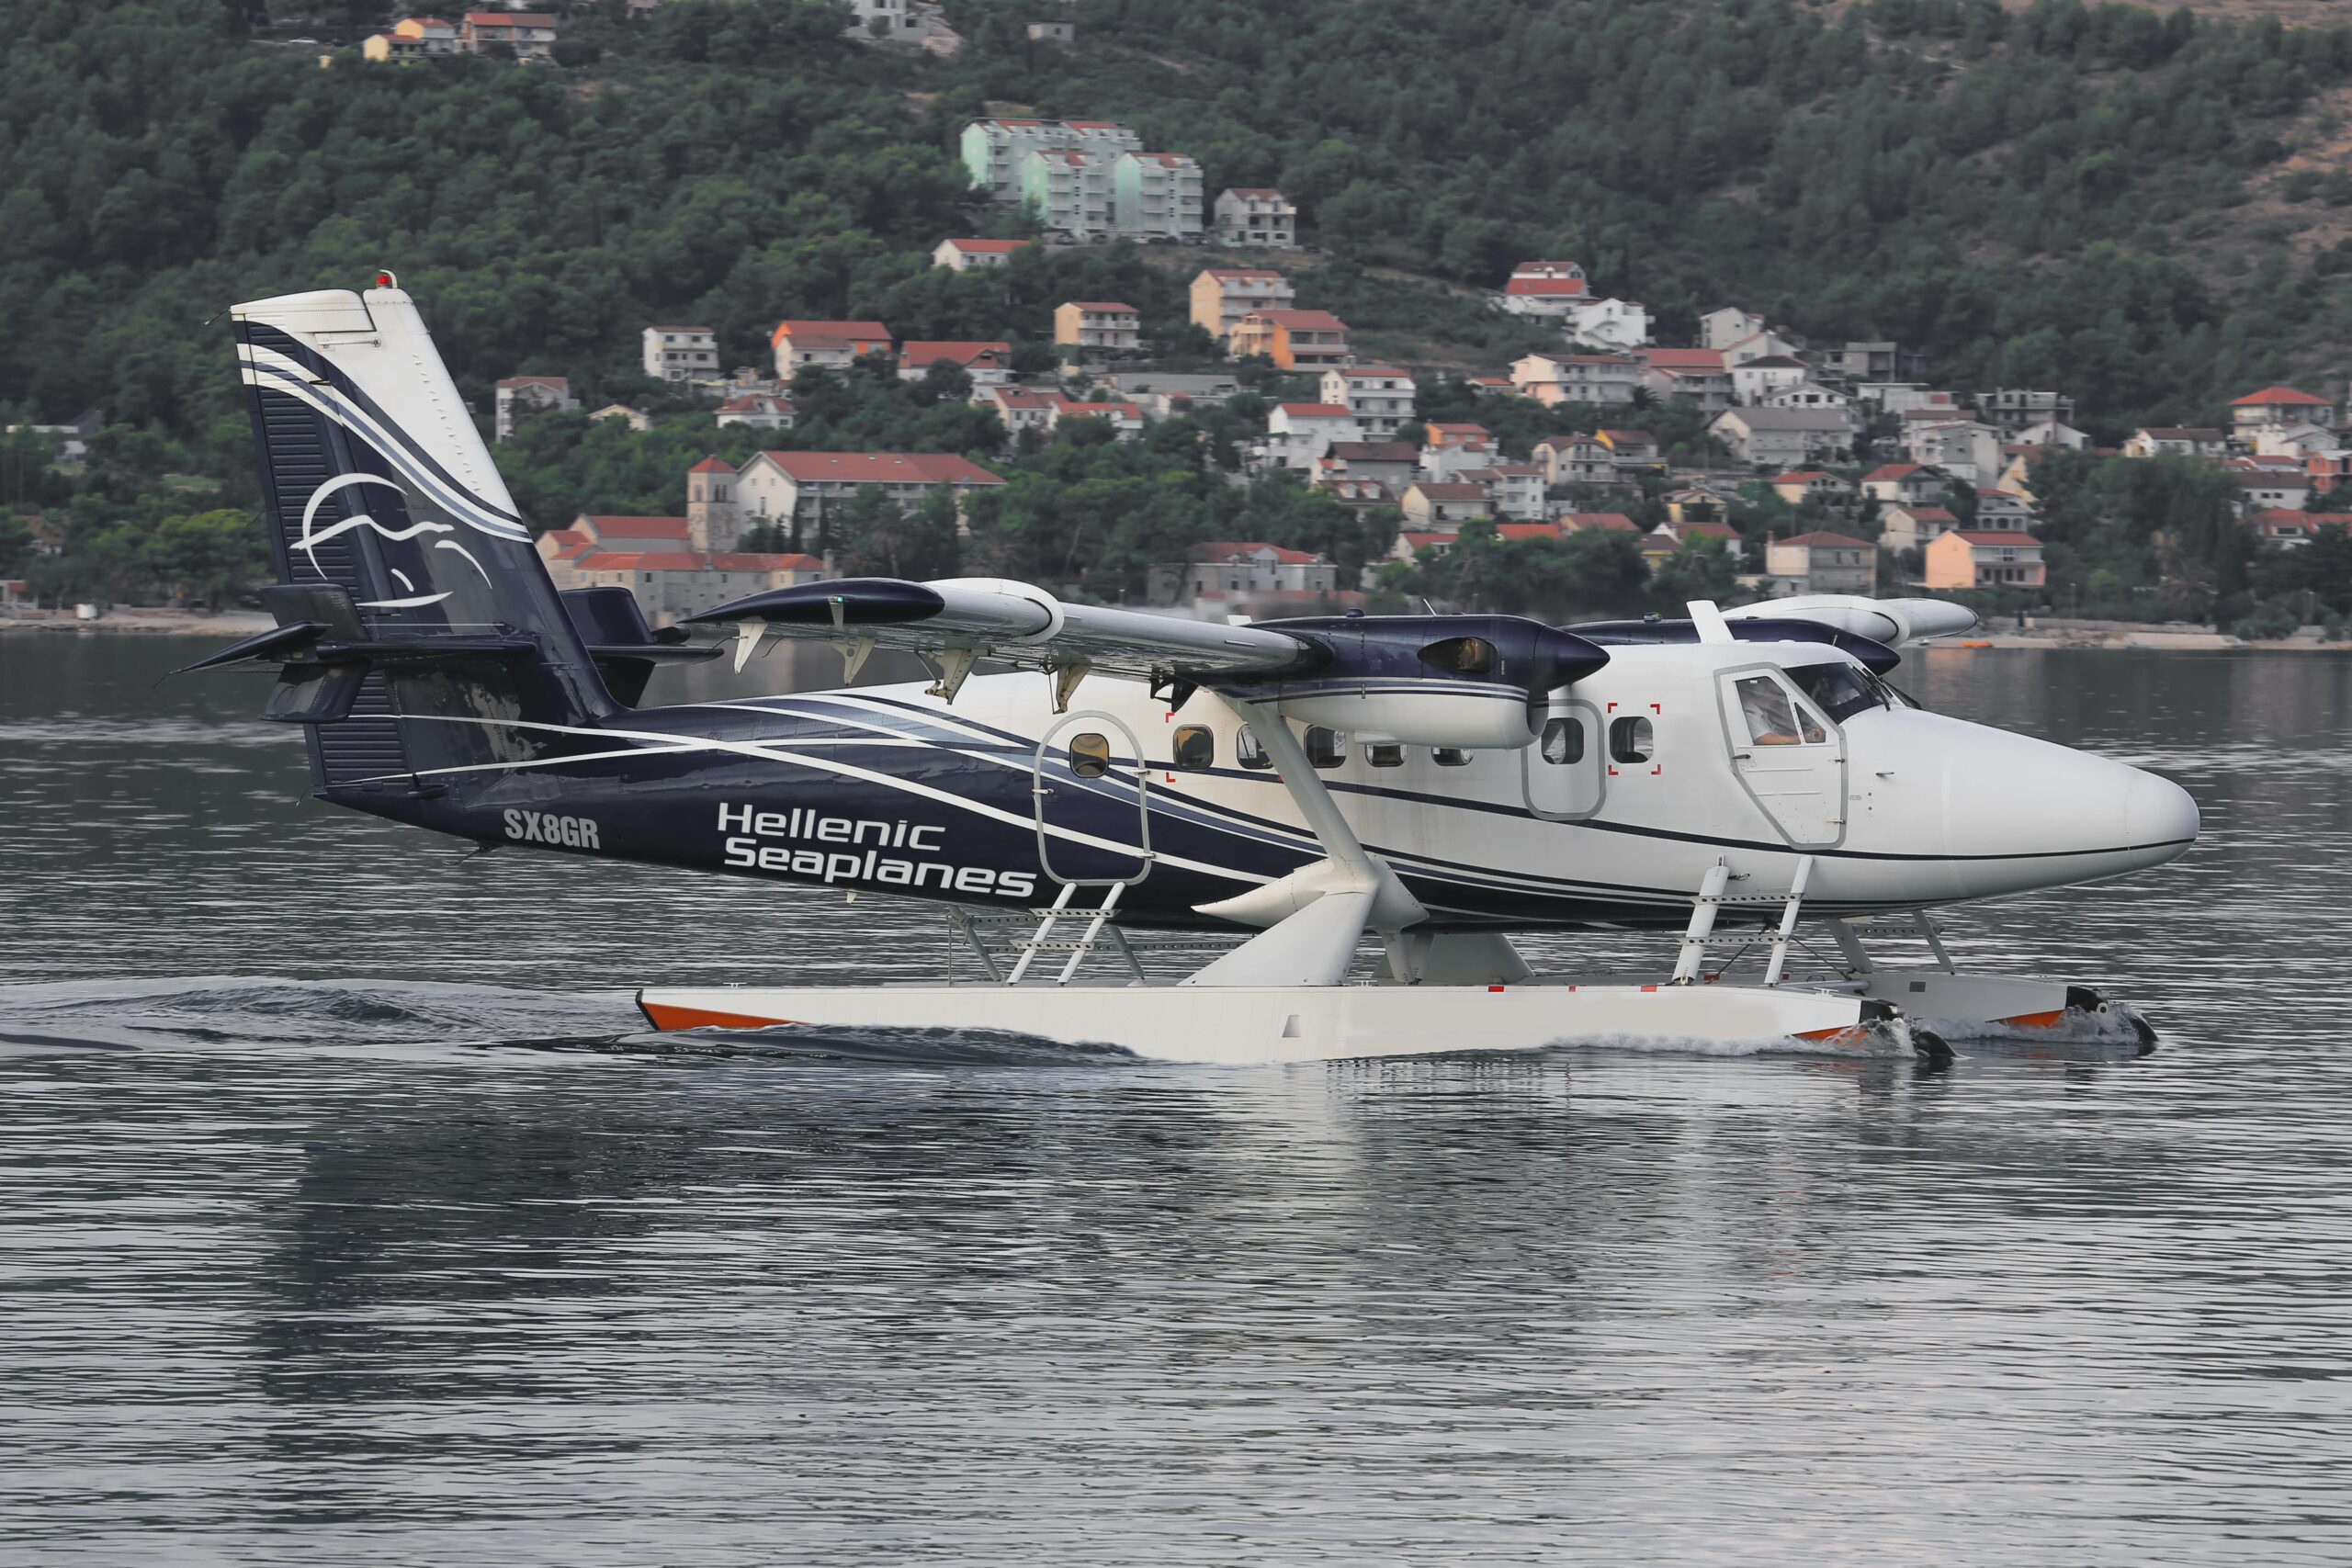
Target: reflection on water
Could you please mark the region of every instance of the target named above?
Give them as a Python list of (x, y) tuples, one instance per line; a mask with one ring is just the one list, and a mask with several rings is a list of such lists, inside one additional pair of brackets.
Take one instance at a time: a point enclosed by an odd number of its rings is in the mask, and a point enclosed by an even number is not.
[(1985, 906), (1951, 922), (1963, 960), (2088, 978), (2145, 1004), (2166, 1040), (2148, 1061), (1732, 1059), (1594, 1051), (1258, 1070), (1174, 1068), (1105, 1058), (815, 1059), (780, 1048), (643, 1050), (623, 986), (783, 968), (860, 979), (937, 973), (939, 923), (897, 905), (514, 856), (441, 861), (431, 840), (309, 803), (298, 746), (250, 716), (249, 684), (148, 684), (177, 644), (0, 638), (0, 1561), (736, 1562), (2341, 1562), (2352, 1549), (2344, 1145), (2352, 1117), (2335, 926), (2351, 834), (2352, 666), (2325, 659), (1938, 652), (1912, 660), (1907, 683), (1930, 704), (2156, 766), (2199, 795), (2208, 839), (2189, 860), (2135, 883)]

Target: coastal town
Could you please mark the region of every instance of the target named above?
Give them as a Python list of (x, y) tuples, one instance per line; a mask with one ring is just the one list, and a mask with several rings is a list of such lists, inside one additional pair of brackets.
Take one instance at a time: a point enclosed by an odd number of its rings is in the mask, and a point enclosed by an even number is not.
[[(1184, 278), (1181, 318), (1117, 299), (1055, 299), (1049, 337), (938, 340), (903, 334), (886, 320), (774, 319), (755, 363), (735, 364), (743, 335), (709, 321), (648, 321), (639, 333), (636, 378), (521, 373), (496, 380), (481, 415), (500, 450), (547, 418), (733, 432), (732, 457), (707, 450), (673, 470), (673, 513), (646, 515), (590, 498), (573, 516), (535, 516), (540, 555), (560, 589), (628, 586), (657, 626), (750, 592), (840, 577), (859, 569), (840, 549), (843, 518), (931, 512), (968, 541), (973, 500), (1006, 486), (1005, 459), (1071, 444), (1148, 442), (1174, 423), (1215, 418), (1232, 437), (1222, 463), (1204, 450), (1198, 468), (1239, 495), (1279, 485), (1342, 508), (1364, 544), (1353, 559), (1256, 525), (1246, 500), (1222, 537), (1182, 540), (1116, 586), (1086, 581), (1078, 557), (1057, 588), (1215, 620), (1430, 604), (1493, 607), (1464, 546), (1535, 549), (1574, 542), (1659, 584), (1746, 600), (1824, 592), (1962, 594), (1988, 613), (2054, 613), (2039, 489), (2054, 453), (2188, 464), (2223, 477), (2249, 555), (2300, 550), (2352, 518), (2327, 501), (2352, 470), (2352, 442), (2330, 397), (2282, 384), (2246, 390), (2200, 427), (2143, 427), (2104, 446), (2079, 425), (2066, 389), (1940, 385), (1924, 355), (1891, 340), (1821, 341), (1733, 303), (1702, 312), (1684, 341), (1664, 341), (1651, 312), (1572, 257), (1524, 260), (1493, 281), (1480, 306), (1527, 351), (1485, 365), (1376, 354), (1314, 288), (1312, 231), (1279, 188), (1204, 189), (1201, 164), (1114, 121), (1003, 116), (966, 123), (955, 147), (989, 233), (940, 235), (929, 256), (933, 272), (1012, 293), (1025, 257), (1138, 252)], [(846, 385), (899, 389), (974, 410), (961, 449), (847, 449), (800, 434), (808, 400)], [(560, 18), (525, 12), (404, 18), (361, 51), (372, 65), (492, 51), (526, 63), (548, 57)], [(95, 409), (74, 426), (42, 426), (69, 463), (105, 416)], [(0, 609), (41, 598), (35, 579), (0, 580)], [(33, 550), (59, 547), (35, 515)]]
[[(789, 433), (810, 377), (941, 378), (1000, 423), (1008, 443), (1051, 443), (1087, 429), (1121, 443), (1210, 407), (1247, 410), (1255, 425), (1230, 481), (1283, 474), (1346, 505), (1388, 545), (1351, 572), (1326, 555), (1264, 539), (1210, 539), (1152, 567), (1145, 599), (1196, 616), (1248, 616), (1362, 606), (1472, 536), (1520, 541), (1623, 534), (1652, 573), (1698, 554), (1719, 558), (1730, 587), (1747, 598), (1826, 592), (1984, 593), (1989, 605), (2041, 608), (2047, 579), (2035, 473), (2052, 452), (2198, 462), (2229, 477), (2242, 526), (2258, 548), (2294, 550), (2352, 517), (2324, 503), (2352, 468), (2352, 446), (2329, 399), (2285, 385), (2248, 390), (2212, 426), (2139, 428), (2118, 446), (2096, 446), (2063, 388), (1944, 388), (1917, 355), (1893, 341), (1815, 342), (1735, 305), (1706, 312), (1693, 343), (1660, 344), (1641, 302), (1610, 296), (1576, 259), (1527, 260), (1497, 282), (1491, 310), (1556, 335), (1558, 346), (1485, 368), (1385, 364), (1358, 353), (1347, 321), (1300, 294), (1280, 259), (1299, 250), (1298, 212), (1273, 188), (1227, 189), (1204, 204), (1197, 164), (1109, 121), (974, 120), (960, 140), (975, 186), (1046, 227), (1029, 238), (942, 237), (933, 265), (957, 273), (1005, 269), (1023, 249), (1128, 240), (1263, 254), (1192, 274), (1187, 322), (1220, 346), (1223, 368), (1158, 369), (1151, 344), (1167, 334), (1125, 300), (1068, 299), (1055, 304), (1049, 367), (1017, 370), (1017, 342), (908, 340), (880, 321), (778, 320), (764, 365), (728, 367), (711, 324), (650, 322), (640, 333), (643, 377), (707, 403), (710, 424)], [(541, 536), (540, 550), (560, 587), (629, 584), (658, 620), (752, 590), (842, 575), (815, 541), (826, 518), (865, 493), (909, 510), (939, 494), (956, 503), (1004, 481), (985, 461), (946, 453), (777, 450), (736, 464), (707, 455), (685, 471), (684, 515), (582, 514)], [(492, 423), (503, 441), (520, 420), (581, 407), (566, 378), (539, 376), (499, 381)], [(1434, 420), (1424, 413), (1436, 381), (1491, 415)], [(1577, 416), (1572, 429), (1517, 442), (1528, 406)], [(648, 426), (648, 412), (616, 401), (588, 414)], [(797, 542), (786, 550), (748, 548), (753, 535)]]

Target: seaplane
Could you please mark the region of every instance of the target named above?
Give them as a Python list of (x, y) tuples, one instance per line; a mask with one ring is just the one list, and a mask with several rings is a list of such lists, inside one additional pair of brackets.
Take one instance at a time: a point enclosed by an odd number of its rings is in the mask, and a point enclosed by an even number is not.
[[(1811, 597), (1565, 627), (1500, 615), (1353, 615), (1226, 625), (1070, 601), (1015, 581), (851, 578), (758, 592), (655, 631), (628, 588), (557, 590), (410, 297), (387, 272), (369, 288), (262, 299), (232, 310), (278, 581), (263, 593), (277, 625), (188, 668), (276, 667), (265, 716), (302, 727), (317, 799), (471, 842), (930, 901), (944, 910), (966, 968), (934, 984), (647, 986), (637, 1001), (654, 1030), (987, 1030), (1182, 1061), (1261, 1063), (1628, 1041), (1949, 1054), (1968, 1039), (2154, 1042), (2147, 1021), (2085, 983), (1960, 970), (1931, 919), (1947, 907), (2146, 872), (2183, 855), (2199, 835), (2198, 807), (2176, 784), (2115, 761), (1923, 710), (1891, 681), (1905, 650), (1974, 624), (1967, 609), (1931, 600)], [(647, 705), (648, 682), (666, 664), (757, 654), (797, 638), (837, 647), (850, 682), (878, 649), (920, 655), (934, 680), (738, 700)], [(1676, 949), (1650, 971), (1539, 969), (1521, 950), (1532, 935), (1654, 931)], [(1894, 962), (1864, 931), (1892, 923), (1928, 955)]]

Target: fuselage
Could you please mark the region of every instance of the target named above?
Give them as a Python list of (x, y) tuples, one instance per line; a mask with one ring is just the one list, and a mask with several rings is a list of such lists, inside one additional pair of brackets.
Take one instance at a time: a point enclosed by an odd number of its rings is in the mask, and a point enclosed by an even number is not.
[[(1680, 925), (1709, 867), (1728, 862), (1736, 901), (1777, 902), (1809, 855), (1808, 915), (1909, 910), (2124, 874), (2176, 858), (2196, 838), (2196, 807), (2170, 782), (2109, 760), (1903, 705), (1843, 653), (1807, 644), (1618, 647), (1607, 665), (1532, 709), (1527, 747), (1451, 751), (1392, 742), (1372, 727), (1306, 732), (1317, 773), (1357, 834), (1443, 926)], [(1223, 927), (1198, 911), (1321, 858), (1283, 784), (1249, 740), (1266, 715), (1203, 689), (1175, 711), (1140, 682), (1090, 676), (1059, 715), (1046, 677), (1023, 673), (973, 677), (951, 705), (910, 684), (640, 709), (592, 728), (450, 719), (505, 729), (504, 762), (328, 787), (328, 799), (473, 840), (1003, 908), (1047, 903), (1064, 882), (1123, 883), (1122, 918), (1141, 925)]]

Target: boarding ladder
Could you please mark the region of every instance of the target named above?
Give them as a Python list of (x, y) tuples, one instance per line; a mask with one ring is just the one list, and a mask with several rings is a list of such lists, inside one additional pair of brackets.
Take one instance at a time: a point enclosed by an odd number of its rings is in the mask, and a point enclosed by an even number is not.
[[(1169, 942), (1131, 939), (1115, 919), (1125, 884), (1110, 885), (1100, 905), (1089, 908), (1076, 904), (1080, 884), (1064, 884), (1052, 906), (1004, 912), (946, 911), (949, 927), (977, 958), (990, 982), (1005, 986), (1039, 983), (1036, 960), (1041, 953), (1068, 954), (1050, 984), (1068, 986), (1091, 953), (1106, 947), (1122, 958), (1136, 985), (1152, 983), (1139, 960), (1142, 953), (1224, 953), (1232, 946), (1232, 939)], [(1034, 921), (1034, 929), (1024, 937), (993, 945), (989, 935), (998, 929), (1024, 927)], [(1056, 934), (1069, 930), (1081, 920), (1085, 925), (1074, 934)]]
[[(1713, 933), (1718, 912), (1727, 900), (1726, 890), (1734, 876), (1726, 859), (1719, 857), (1704, 876), (1700, 891), (1692, 899), (1692, 911), (1683, 934), (1670, 983), (1679, 986), (1694, 985), (1703, 977), (1704, 959), (1708, 947), (1750, 947), (1758, 941), (1754, 933), (1719, 936)], [(1770, 943), (1770, 955), (1762, 985), (1770, 989), (1781, 984), (1788, 953), (1814, 863), (1812, 855), (1799, 856)]]

